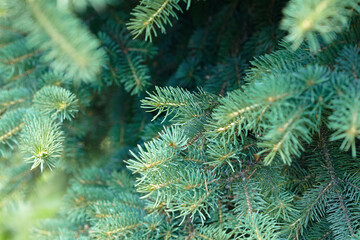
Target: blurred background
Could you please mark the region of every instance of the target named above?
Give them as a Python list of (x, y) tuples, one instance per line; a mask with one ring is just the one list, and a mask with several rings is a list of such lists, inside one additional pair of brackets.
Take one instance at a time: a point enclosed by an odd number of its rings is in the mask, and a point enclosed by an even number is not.
[[(0, 202), (0, 240), (26, 240), (31, 239), (31, 231), (35, 230), (39, 220), (51, 217), (55, 215), (58, 212), (61, 205), (63, 206), (62, 201), (67, 184), (67, 175), (58, 169), (55, 171), (46, 171), (42, 173), (38, 182), (33, 187), (32, 191), (21, 192), (11, 196), (12, 201), (6, 201), (3, 198)], [(19, 156), (13, 158), (23, 162), (23, 159)], [(0, 186), (5, 182), (0, 179)], [(5, 168), (0, 164), (1, 169)]]

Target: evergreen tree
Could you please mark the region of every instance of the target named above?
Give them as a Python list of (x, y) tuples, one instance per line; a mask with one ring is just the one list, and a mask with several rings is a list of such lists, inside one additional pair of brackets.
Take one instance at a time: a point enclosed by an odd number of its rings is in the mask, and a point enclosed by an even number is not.
[(19, 196), (26, 197), (46, 171), (59, 171), (70, 180), (64, 204), (56, 217), (37, 223), (32, 231), (34, 239), (254, 239), (258, 240), (305, 239), (360, 239), (360, 163), (357, 145), (360, 137), (360, 31), (360, 0), (228, 0), (224, 1), (156, 0), (126, 1), (104, 0), (1, 0), (0, 8), (0, 208), (4, 208)]

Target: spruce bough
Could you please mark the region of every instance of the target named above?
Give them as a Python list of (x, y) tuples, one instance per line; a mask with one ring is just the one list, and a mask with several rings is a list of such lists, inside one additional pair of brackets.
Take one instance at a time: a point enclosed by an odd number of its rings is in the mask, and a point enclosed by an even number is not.
[[(360, 184), (358, 144), (360, 136), (360, 65), (359, 54), (360, 24), (358, 0), (333, 0), (219, 1), (143, 0), (139, 2), (100, 0), (77, 1), (5, 0), (0, 5), (0, 177), (0, 208), (5, 209), (26, 190), (41, 182), (44, 171), (59, 171), (70, 180), (63, 207), (55, 217), (37, 222), (32, 231), (32, 238), (37, 239), (254, 239), (260, 240), (301, 239), (360, 239), (359, 212)], [(17, 161), (19, 154), (24, 161)]]

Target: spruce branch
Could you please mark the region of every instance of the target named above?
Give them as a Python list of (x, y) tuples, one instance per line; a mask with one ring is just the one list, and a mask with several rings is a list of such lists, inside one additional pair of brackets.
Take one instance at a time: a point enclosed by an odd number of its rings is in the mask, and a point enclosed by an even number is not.
[[(176, 11), (182, 12), (182, 9), (180, 5), (181, 0), (142, 0), (141, 3), (134, 8), (131, 14), (133, 16), (128, 24), (128, 28), (134, 36), (136, 38), (145, 31), (145, 40), (149, 40), (152, 41), (152, 36), (157, 36), (157, 28), (159, 28), (162, 34), (166, 32), (165, 25), (169, 24), (171, 27), (172, 25), (170, 17), (177, 18)], [(189, 8), (191, 1), (189, 0), (182, 0), (187, 4), (187, 8)]]
[(30, 92), (25, 88), (14, 88), (16, 89), (4, 90), (0, 91), (0, 113), (6, 110), (7, 109), (11, 109), (11, 108), (24, 102), (27, 100), (30, 94)]
[(233, 233), (237, 233), (239, 237), (244, 237), (248, 236), (252, 239), (262, 240), (263, 239), (278, 239), (279, 237), (278, 233), (279, 227), (276, 222), (268, 216), (261, 213), (261, 209), (263, 209), (265, 205), (265, 200), (261, 194), (260, 190), (252, 180), (248, 180), (245, 176), (245, 174), (241, 174), (240, 183), (237, 187), (237, 191), (240, 191), (240, 193), (234, 201), (236, 204), (235, 212), (237, 213), (237, 219), (240, 223), (233, 229)]
[(335, 131), (332, 136), (332, 140), (344, 139), (340, 147), (341, 149), (346, 151), (352, 148), (352, 156), (356, 158), (356, 139), (359, 139), (360, 135), (360, 106), (359, 85), (350, 84), (339, 89), (343, 94), (338, 97), (333, 99), (330, 106), (333, 111), (332, 115), (328, 117), (330, 118), (329, 127)]
[(150, 77), (148, 68), (143, 65), (143, 59), (139, 56), (134, 56), (129, 54), (125, 54), (125, 58), (121, 59), (119, 69), (118, 69), (120, 77), (120, 81), (124, 84), (125, 90), (129, 92), (134, 95), (138, 94), (144, 90), (149, 84)]
[(138, 95), (150, 85), (150, 78), (149, 69), (145, 62), (145, 60), (152, 58), (157, 53), (157, 49), (150, 43), (145, 43), (138, 40), (131, 40), (128, 30), (123, 27), (125, 26), (115, 24), (110, 20), (105, 29), (105, 32), (100, 32), (100, 39), (105, 50), (108, 54), (109, 62), (106, 68), (108, 71), (102, 73), (105, 78), (104, 80), (110, 83), (115, 82), (117, 85), (119, 81), (125, 86), (125, 90), (129, 92), (133, 95)]
[(203, 115), (203, 111), (200, 104), (201, 100), (200, 100), (199, 96), (181, 88), (166, 87), (164, 88), (155, 87), (156, 92), (150, 93), (148, 92), (149, 97), (147, 97), (142, 101), (142, 107), (146, 109), (150, 109), (149, 112), (158, 111), (158, 113), (154, 116), (153, 120), (157, 118), (160, 114), (165, 113), (165, 119), (170, 116), (175, 112), (174, 118), (178, 116), (185, 115), (183, 118), (193, 118), (194, 116), (198, 116)]
[(40, 90), (35, 94), (33, 99), (34, 107), (42, 113), (46, 115), (53, 116), (59, 118), (61, 122), (65, 119), (70, 120), (74, 118), (74, 114), (78, 111), (77, 101), (78, 101), (75, 97), (70, 91), (60, 87), (56, 86), (46, 86)]
[(15, 39), (2, 48), (0, 50), (0, 65), (5, 81), (10, 83), (15, 82), (19, 78), (26, 75), (27, 71), (32, 71), (39, 63), (39, 57), (42, 51), (33, 48), (29, 48), (26, 46), (26, 42), (24, 38), (18, 38), (20, 39)]
[(19, 19), (16, 26), (20, 29), (24, 29), (28, 32), (27, 41), (30, 46), (47, 52), (43, 57), (45, 61), (50, 62), (54, 71), (59, 73), (66, 72), (69, 76), (86, 81), (93, 81), (99, 73), (103, 64), (103, 57), (104, 53), (98, 49), (99, 45), (97, 41), (80, 23), (78, 19), (68, 12), (64, 11), (59, 11), (54, 4), (41, 0), (42, 1), (27, 0), (26, 3), (21, 3), (26, 11)]
[(354, 45), (346, 45), (341, 51), (338, 56), (336, 60), (336, 66), (339, 71), (344, 71), (353, 76), (354, 79), (359, 79), (360, 75), (359, 65), (360, 63), (359, 57), (360, 53), (360, 50), (358, 46)]
[(229, 143), (224, 140), (214, 139), (214, 140), (209, 143), (208, 142), (206, 153), (208, 160), (207, 164), (208, 164), (213, 167), (214, 167), (213, 171), (217, 169), (219, 167), (223, 166), (223, 164), (228, 164), (234, 173), (235, 169), (233, 165), (234, 163), (241, 166), (241, 161), (239, 160), (242, 157), (246, 156), (246, 154), (239, 152), (241, 151), (241, 147), (236, 143), (238, 142), (233, 143)]
[[(315, 128), (313, 122), (307, 117), (303, 107), (289, 112), (283, 111), (282, 113), (276, 112), (272, 113), (274, 114), (272, 119), (275, 120), (271, 129), (265, 129), (266, 133), (267, 134), (263, 137), (263, 141), (259, 143), (259, 147), (263, 147), (265, 149), (260, 152), (260, 154), (270, 151), (266, 156), (264, 160), (265, 164), (270, 164), (278, 153), (285, 164), (290, 164), (292, 160), (290, 156), (294, 155), (299, 157), (303, 148), (300, 141), (302, 140), (310, 144), (311, 138), (311, 129)], [(278, 117), (274, 116), (278, 114)]]
[(31, 112), (27, 115), (25, 120), (26, 124), (23, 131), (21, 135), (21, 148), (23, 152), (27, 155), (25, 161), (32, 163), (31, 171), (32, 170), (39, 166), (42, 172), (44, 168), (44, 165), (48, 166), (50, 170), (55, 167), (56, 162), (62, 157), (63, 149), (63, 139), (64, 141), (63, 133), (60, 129), (59, 124), (49, 117), (44, 116), (39, 113), (35, 112)]
[(4, 114), (0, 117), (0, 152), (1, 156), (8, 156), (10, 155), (12, 150), (19, 145), (19, 140), (18, 138), (20, 133), (23, 129), (25, 125), (24, 117), (26, 112), (26, 110), (22, 108), (11, 111), (9, 111)]
[(236, 90), (231, 92), (228, 96), (221, 99), (218, 107), (213, 110), (212, 117), (215, 123), (212, 123), (214, 129), (217, 133), (230, 136), (239, 135), (243, 137), (249, 130), (257, 131), (259, 128), (259, 124), (266, 119), (265, 114), (274, 110), (282, 105), (287, 105), (286, 100), (294, 96), (295, 94), (294, 85), (291, 85), (290, 81), (283, 82), (278, 80), (285, 80), (285, 75), (278, 75), (279, 79), (272, 75), (264, 77), (261, 81), (251, 83), (243, 90)]
[(317, 1), (309, 0), (295, 0), (290, 2), (284, 10), (284, 14), (285, 16), (281, 24), (282, 29), (286, 30), (290, 33), (286, 37), (286, 41), (292, 43), (292, 48), (297, 49), (304, 40), (308, 41), (309, 46), (312, 51), (316, 51), (320, 49), (320, 43), (317, 35), (319, 34), (325, 42), (329, 43), (331, 41), (336, 37), (336, 33), (340, 32), (348, 25), (349, 19), (352, 13), (352, 9), (358, 8), (358, 1), (354, 0), (345, 1), (333, 0), (315, 0)]

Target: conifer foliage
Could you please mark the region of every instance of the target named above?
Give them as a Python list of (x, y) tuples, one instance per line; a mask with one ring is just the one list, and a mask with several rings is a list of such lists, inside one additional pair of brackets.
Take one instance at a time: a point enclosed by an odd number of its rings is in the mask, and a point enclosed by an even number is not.
[(0, 4), (0, 208), (4, 210), (40, 182), (44, 171), (59, 171), (70, 181), (63, 204), (56, 217), (37, 222), (31, 231), (33, 239), (243, 239), (270, 240), (293, 239), (360, 239), (360, 166), (358, 142), (360, 138), (360, 0), (252, 0), (202, 1), (178, 0), (130, 1), (96, 0), (4, 0)]

